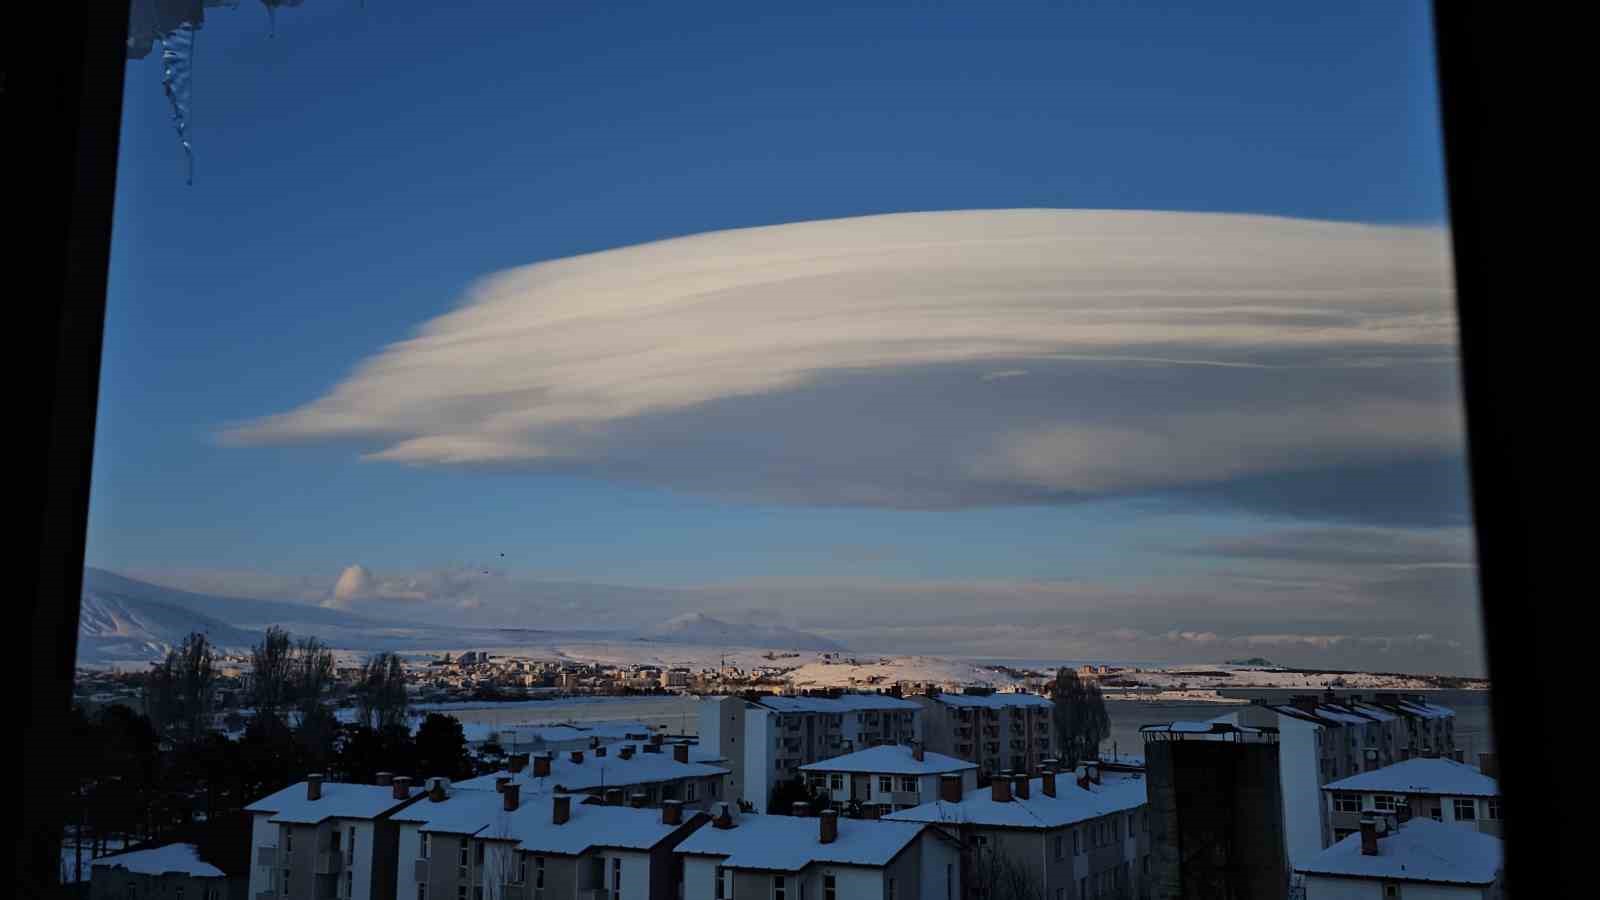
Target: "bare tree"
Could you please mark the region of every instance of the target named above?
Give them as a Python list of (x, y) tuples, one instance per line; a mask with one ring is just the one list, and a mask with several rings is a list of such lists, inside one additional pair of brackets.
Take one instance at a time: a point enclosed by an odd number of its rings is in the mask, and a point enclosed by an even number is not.
[(316, 637), (309, 637), (300, 641), (293, 649), (289, 664), (290, 686), (288, 693), (300, 715), (302, 723), (313, 716), (321, 708), (323, 697), (329, 690), (334, 681), (335, 666), (332, 651)]
[(366, 664), (357, 691), (360, 718), (363, 723), (378, 730), (397, 725), (404, 725), (408, 700), (406, 690), (403, 666), (398, 655), (389, 652), (375, 654)]
[(267, 629), (263, 641), (252, 649), (252, 669), (250, 690), (257, 717), (264, 721), (281, 720), (291, 700), (293, 687), (293, 659), (290, 635), (283, 629), (273, 626)]
[(1063, 667), (1058, 673), (1054, 691), (1053, 721), (1060, 738), (1063, 757), (1067, 765), (1074, 766), (1085, 760), (1098, 758), (1100, 744), (1110, 733), (1109, 718), (1098, 681), (1094, 679), (1081, 679), (1071, 668)]
[(493, 824), (484, 830), (477, 839), (484, 843), (484, 852), (480, 875), (484, 900), (503, 900), (514, 893), (508, 888), (521, 882), (521, 859), (517, 849), (518, 841), (512, 836), (509, 812), (501, 811)]
[(1046, 900), (1040, 877), (1013, 857), (997, 850), (977, 848), (973, 855), (973, 866), (972, 883), (987, 886), (987, 900)]
[(194, 631), (176, 648), (169, 650), (163, 662), (155, 666), (145, 680), (144, 695), (146, 710), (158, 732), (180, 741), (195, 741), (210, 728), (216, 675), (213, 652), (205, 635)]

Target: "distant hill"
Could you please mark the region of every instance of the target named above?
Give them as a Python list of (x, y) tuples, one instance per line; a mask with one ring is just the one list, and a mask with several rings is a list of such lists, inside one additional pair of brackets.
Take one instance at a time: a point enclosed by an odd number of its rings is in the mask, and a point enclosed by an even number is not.
[(159, 659), (194, 631), (204, 632), (213, 644), (224, 649), (245, 649), (259, 640), (259, 632), (238, 628), (213, 617), (180, 606), (90, 586), (86, 580), (80, 608), (78, 652), (78, 665), (89, 667), (107, 666), (115, 664), (131, 665)]
[(774, 624), (745, 624), (724, 622), (701, 611), (678, 616), (647, 630), (641, 637), (647, 640), (714, 646), (751, 647), (834, 651), (844, 649), (840, 644), (817, 635)]

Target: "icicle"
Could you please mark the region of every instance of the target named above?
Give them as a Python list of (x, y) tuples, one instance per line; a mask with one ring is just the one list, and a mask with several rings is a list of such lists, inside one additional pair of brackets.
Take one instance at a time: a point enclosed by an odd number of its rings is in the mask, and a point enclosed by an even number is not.
[(191, 98), (191, 79), (196, 30), (192, 23), (184, 22), (161, 38), (162, 48), (163, 86), (172, 109), (173, 121), (186, 157), (187, 183), (192, 185), (193, 173), (193, 156), (188, 132)]

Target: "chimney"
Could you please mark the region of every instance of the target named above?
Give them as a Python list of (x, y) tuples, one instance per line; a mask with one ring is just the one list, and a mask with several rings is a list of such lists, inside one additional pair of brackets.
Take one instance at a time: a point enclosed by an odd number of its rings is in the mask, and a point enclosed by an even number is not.
[(729, 803), (723, 800), (716, 805), (716, 814), (712, 823), (714, 827), (721, 829), (729, 829), (735, 827)]
[(991, 781), (991, 794), (993, 802), (1008, 802), (1012, 800), (1011, 791), (1011, 776), (1009, 772), (1003, 772)]
[(572, 763), (581, 764), (584, 760), (584, 755), (583, 751), (576, 750), (571, 752), (570, 757)]
[(547, 753), (540, 753), (533, 758), (533, 771), (534, 777), (539, 778), (549, 777), (551, 772), (551, 756)]
[(662, 734), (659, 733), (655, 733), (650, 735), (650, 744), (657, 746), (660, 746), (663, 742), (664, 738)]
[(495, 776), (495, 790), (498, 792), (503, 792), (506, 786), (512, 782), (511, 776)]
[(1372, 856), (1378, 855), (1378, 843), (1377, 824), (1375, 818), (1368, 816), (1363, 816), (1360, 821), (1361, 851), (1363, 855)]
[(620, 806), (623, 802), (623, 791), (619, 788), (612, 788), (605, 791), (605, 805), (612, 806)]
[(1097, 785), (1101, 783), (1101, 770), (1098, 762), (1092, 762), (1088, 764), (1088, 775), (1091, 782)]
[(1497, 755), (1494, 753), (1479, 753), (1479, 769), (1482, 774), (1489, 777), (1494, 778), (1498, 778), (1498, 772)]
[(682, 820), (682, 805), (681, 801), (675, 800), (665, 800), (662, 804), (662, 823), (666, 825), (679, 825)]
[(643, 792), (633, 792), (630, 797), (630, 806), (636, 809), (645, 807), (647, 798)]
[(391, 786), (393, 781), (393, 772), (381, 771), (376, 773), (375, 784), (379, 786)]
[(400, 800), (409, 799), (411, 780), (408, 776), (397, 776), (393, 778), (392, 787), (392, 795), (394, 799)]
[(676, 762), (681, 763), (686, 763), (689, 761), (688, 757), (689, 745), (686, 743), (678, 743), (673, 746), (673, 757)]
[(307, 801), (316, 801), (320, 799), (322, 794), (322, 790), (323, 774), (308, 774), (306, 777), (307, 793)]
[(441, 777), (436, 777), (431, 780), (429, 788), (429, 798), (431, 802), (443, 802), (446, 798), (445, 779)]
[(1030, 781), (1026, 773), (1013, 774), (1013, 793), (1016, 798), (1020, 800), (1030, 799), (1031, 791)]
[(571, 796), (566, 794), (553, 795), (552, 818), (553, 825), (561, 825), (566, 823), (570, 820), (571, 810)]
[(594, 755), (596, 758), (605, 757), (607, 754), (607, 748), (602, 745), (594, 746)]
[(921, 762), (925, 761), (925, 752), (923, 746), (920, 742), (913, 741), (911, 745), (911, 754), (914, 761)]
[(513, 783), (509, 783), (502, 788), (503, 808), (506, 811), (514, 811), (519, 807), (520, 793), (520, 786)]
[(831, 844), (837, 839), (838, 831), (838, 814), (834, 809), (822, 810), (819, 816), (819, 838), (821, 844)]
[(958, 803), (962, 801), (962, 776), (958, 773), (945, 773), (940, 776), (940, 798), (943, 802)]
[(1046, 768), (1041, 776), (1041, 785), (1043, 794), (1048, 797), (1057, 797), (1056, 782), (1056, 774), (1052, 768)]
[(661, 753), (661, 743), (653, 741), (647, 744), (642, 748), (645, 753)]
[(1041, 764), (1044, 771), (1053, 772), (1059, 771), (1060, 767), (1060, 759), (1053, 757), (1041, 760)]
[(634, 756), (636, 748), (632, 745), (625, 745), (620, 749), (618, 754), (619, 758), (626, 760), (630, 759)]
[(1464, 762), (1464, 751), (1461, 749), (1457, 749), (1453, 751), (1453, 758), (1455, 762), (1462, 763)]
[(796, 817), (807, 817), (809, 814), (809, 803), (802, 801), (797, 801), (792, 804), (791, 814)]
[(516, 774), (520, 774), (526, 766), (528, 761), (528, 756), (525, 754), (517, 754), (510, 757), (508, 763), (508, 768), (511, 773)]

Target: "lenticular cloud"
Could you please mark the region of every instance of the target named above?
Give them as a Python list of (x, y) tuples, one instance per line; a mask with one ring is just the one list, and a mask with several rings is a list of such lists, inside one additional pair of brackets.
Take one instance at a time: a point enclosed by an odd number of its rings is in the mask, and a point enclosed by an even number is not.
[(1126, 211), (1004, 210), (896, 214), (709, 233), (530, 265), (486, 277), (453, 309), (361, 363), (349, 378), (301, 407), (228, 429), (229, 443), (356, 440), (370, 459), (421, 465), (488, 465), (569, 471), (778, 502), (924, 507), (1052, 501), (1214, 484), (1276, 472), (1358, 466), (1457, 454), (1460, 443), (1446, 234), (1440, 229), (1335, 223), (1256, 216)]

